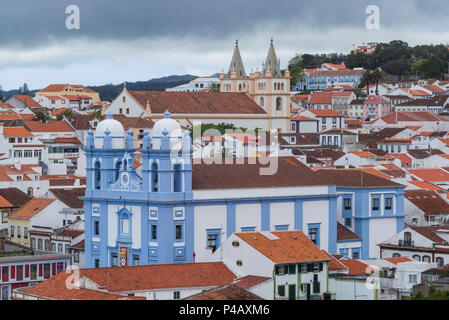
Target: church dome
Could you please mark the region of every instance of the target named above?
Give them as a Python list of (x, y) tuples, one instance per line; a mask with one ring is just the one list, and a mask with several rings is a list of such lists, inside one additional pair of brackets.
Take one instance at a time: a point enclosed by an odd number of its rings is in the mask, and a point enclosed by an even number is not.
[(167, 136), (170, 137), (170, 145), (173, 145), (173, 142), (181, 137), (182, 139), (182, 131), (179, 123), (175, 120), (170, 118), (170, 114), (167, 109), (164, 114), (164, 118), (156, 122), (152, 129), (153, 149), (160, 149), (161, 138), (163, 137), (163, 132), (167, 130)]
[(123, 148), (125, 132), (123, 125), (118, 121), (112, 118), (112, 114), (109, 113), (106, 119), (100, 122), (97, 126), (95, 132), (95, 148), (103, 148), (103, 139), (106, 135), (106, 131), (109, 131), (109, 135), (112, 141), (112, 148)]

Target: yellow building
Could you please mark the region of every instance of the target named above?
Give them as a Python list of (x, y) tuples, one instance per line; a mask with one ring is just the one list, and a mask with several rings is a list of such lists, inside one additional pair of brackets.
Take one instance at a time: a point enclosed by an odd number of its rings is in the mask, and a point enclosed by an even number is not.
[(290, 73), (287, 67), (283, 75), (274, 49), (273, 40), (271, 41), (265, 63), (262, 71), (255, 71), (251, 70), (248, 77), (246, 74), (240, 53), (237, 40), (229, 70), (226, 75), (223, 70), (220, 76), (220, 92), (244, 92), (269, 114), (269, 129), (277, 129), (281, 132), (290, 132)]
[(34, 95), (39, 96), (49, 96), (72, 95), (85, 95), (91, 97), (94, 104), (101, 101), (98, 93), (82, 85), (58, 84), (52, 84), (41, 90)]
[(40, 214), (45, 208), (49, 211), (53, 211), (56, 209), (54, 206), (56, 199), (44, 198), (33, 198), (15, 212), (8, 217), (8, 228), (10, 240), (21, 245), (27, 246), (35, 249), (49, 251), (51, 247), (50, 240), (51, 232), (51, 228), (45, 228), (50, 230), (31, 230), (34, 228), (45, 227), (45, 220), (51, 219), (51, 217), (44, 217)]

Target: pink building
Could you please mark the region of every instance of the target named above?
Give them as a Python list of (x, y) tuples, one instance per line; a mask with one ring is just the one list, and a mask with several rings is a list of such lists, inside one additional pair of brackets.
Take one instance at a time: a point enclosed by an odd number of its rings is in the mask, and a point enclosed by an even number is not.
[(386, 100), (378, 96), (374, 95), (368, 95), (364, 102), (364, 119), (374, 120), (384, 116), (390, 113), (391, 111), (391, 107), (390, 103)]

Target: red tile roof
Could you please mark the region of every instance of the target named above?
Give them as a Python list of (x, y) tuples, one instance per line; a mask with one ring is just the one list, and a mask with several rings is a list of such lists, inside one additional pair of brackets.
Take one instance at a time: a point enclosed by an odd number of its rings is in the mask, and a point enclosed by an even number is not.
[(244, 241), (249, 245), (275, 263), (285, 263), (317, 261), (327, 261), (330, 259), (301, 231), (298, 230), (294, 231), (273, 231), (270, 233), (279, 239), (271, 240), (261, 232), (253, 232), (235, 233), (235, 235)]
[(349, 241), (347, 240), (354, 241), (358, 241), (362, 239), (358, 236), (351, 230), (339, 222), (337, 222), (337, 241)]
[(396, 124), (399, 122), (424, 122), (449, 121), (449, 120), (443, 118), (439, 116), (433, 114), (429, 112), (417, 112), (401, 111), (397, 111), (380, 118), (383, 121), (388, 124)]
[(438, 195), (436, 191), (420, 190), (405, 190), (405, 198), (422, 211), (424, 212), (425, 216), (443, 215), (444, 214), (449, 215), (449, 204)]
[(253, 99), (244, 93), (205, 92), (183, 92), (149, 91), (128, 91), (131, 96), (135, 98), (143, 109), (145, 109), (148, 101), (152, 114), (162, 114), (167, 110), (173, 114), (267, 114)]
[(368, 273), (371, 271), (368, 265), (364, 263), (359, 260), (354, 259), (348, 260), (343, 260), (345, 259), (339, 261), (346, 267), (347, 267), (349, 272), (347, 273), (350, 275), (360, 275)]
[(264, 300), (260, 297), (244, 288), (241, 287), (235, 284), (226, 284), (221, 286), (207, 290), (201, 292), (190, 296), (183, 299), (184, 300), (239, 300), (237, 301), (246, 300)]
[(81, 142), (76, 138), (55, 138), (54, 141), (56, 143), (66, 143), (81, 144)]
[(330, 271), (345, 271), (349, 269), (336, 258), (328, 253), (324, 250), (320, 250), (332, 261), (329, 262), (328, 269)]
[(343, 117), (338, 111), (331, 109), (327, 109), (329, 110), (308, 110), (311, 112), (317, 117)]
[(25, 219), (31, 218), (42, 211), (44, 209), (54, 202), (57, 199), (41, 198), (34, 198), (29, 201), (23, 206), (15, 212), (9, 216), (11, 217), (9, 218), (27, 218)]
[(449, 181), (449, 173), (442, 169), (436, 168), (431, 168), (427, 169), (409, 169), (408, 172), (423, 180), (430, 182), (444, 182)]
[(42, 123), (38, 121), (25, 121), (24, 124), (31, 132), (73, 132), (74, 130), (64, 121), (52, 121), (48, 123)]
[(251, 275), (248, 275), (234, 280), (234, 284), (246, 289), (249, 289), (262, 283), (271, 279), (272, 278), (267, 277)]
[(382, 259), (385, 260), (396, 265), (400, 263), (408, 262), (413, 261), (411, 258), (407, 257), (394, 257), (390, 258), (386, 258)]
[(105, 286), (108, 291), (113, 292), (137, 291), (141, 290), (171, 288), (201, 287), (216, 286), (233, 282), (236, 277), (222, 262), (209, 262), (205, 263), (166, 264), (139, 266), (116, 267), (93, 269), (80, 269), (80, 275), (85, 276), (92, 281), (100, 286)]
[(3, 130), (3, 136), (6, 137), (32, 137), (33, 135), (32, 133), (25, 128), (23, 127), (4, 127)]
[[(206, 189), (225, 189), (248, 188), (274, 188), (279, 187), (312, 186), (325, 185), (327, 184), (308, 167), (293, 157), (277, 157), (277, 169), (275, 173), (270, 175), (261, 175), (261, 169), (268, 167), (260, 163), (268, 163), (269, 159), (261, 158), (243, 158), (244, 164), (236, 163), (236, 159), (223, 159), (223, 164), (209, 164), (205, 163), (197, 164), (193, 163), (192, 186), (193, 190)], [(234, 164), (225, 164), (228, 160), (233, 161)], [(252, 165), (250, 160), (255, 161)]]
[(42, 106), (32, 98), (30, 96), (26, 95), (15, 95), (14, 97), (21, 101), (21, 102), (26, 103), (27, 107), (34, 108), (42, 108)]

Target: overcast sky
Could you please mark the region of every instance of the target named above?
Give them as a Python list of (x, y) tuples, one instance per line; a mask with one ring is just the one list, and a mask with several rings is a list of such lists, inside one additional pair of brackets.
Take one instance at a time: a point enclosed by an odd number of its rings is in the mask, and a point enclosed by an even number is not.
[[(144, 80), (172, 74), (182, 74), (209, 75), (228, 68), (237, 37), (246, 71), (258, 67), (265, 60), (271, 36), (283, 69), (295, 53), (349, 53), (353, 46), (372, 41), (385, 42), (397, 39), (407, 41), (410, 45), (449, 43), (448, 17), (449, 13), (449, 1), (445, 0), (368, 0), (204, 0), (0, 0), (0, 83), (4, 90), (16, 89), (26, 81), (30, 89), (39, 89), (51, 83), (66, 83), (92, 85)], [(380, 10), (380, 30), (368, 30), (364, 24), (368, 15), (364, 12), (368, 5), (377, 5)], [(66, 8), (70, 5), (77, 5), (80, 10), (80, 30), (70, 30), (66, 29)]]

